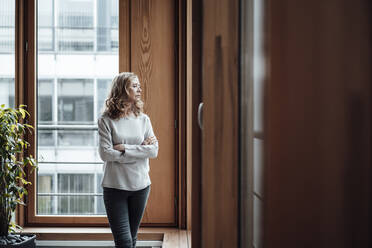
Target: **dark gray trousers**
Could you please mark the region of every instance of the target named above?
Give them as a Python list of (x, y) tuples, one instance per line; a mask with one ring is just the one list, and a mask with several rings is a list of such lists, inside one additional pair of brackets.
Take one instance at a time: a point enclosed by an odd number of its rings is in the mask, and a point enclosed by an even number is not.
[(129, 191), (103, 187), (103, 197), (107, 215), (114, 239), (116, 248), (136, 248), (137, 234), (144, 211), (146, 206), (150, 191), (150, 185), (144, 189), (136, 191)]

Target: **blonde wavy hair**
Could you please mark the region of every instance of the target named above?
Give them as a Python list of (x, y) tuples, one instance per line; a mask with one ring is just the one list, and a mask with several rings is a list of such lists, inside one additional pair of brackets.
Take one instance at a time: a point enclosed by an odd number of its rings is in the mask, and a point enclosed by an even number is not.
[(128, 114), (132, 113), (136, 116), (140, 115), (143, 111), (143, 102), (139, 99), (133, 102), (129, 99), (129, 95), (128, 90), (133, 79), (137, 78), (138, 79), (137, 75), (131, 72), (122, 72), (115, 77), (112, 82), (110, 91), (108, 97), (105, 101), (104, 111), (103, 114), (105, 114), (112, 119), (116, 119), (127, 116)]

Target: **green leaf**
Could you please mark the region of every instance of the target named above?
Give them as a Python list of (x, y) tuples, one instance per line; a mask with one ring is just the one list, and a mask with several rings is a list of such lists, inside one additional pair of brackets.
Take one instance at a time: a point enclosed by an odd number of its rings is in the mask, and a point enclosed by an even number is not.
[(30, 184), (31, 186), (31, 182), (28, 181), (21, 177), (16, 176), (18, 177), (15, 178), (21, 180), (22, 183), (26, 185)]
[(11, 155), (11, 158), (13, 162), (16, 162), (16, 157), (13, 155)]
[(33, 129), (33, 126), (28, 124), (25, 124), (23, 125), (29, 128)]
[(26, 206), (26, 204), (22, 201), (17, 199), (16, 201), (18, 204)]
[(26, 116), (26, 111), (24, 109), (20, 108), (19, 107), (19, 112), (21, 112), (23, 120)]

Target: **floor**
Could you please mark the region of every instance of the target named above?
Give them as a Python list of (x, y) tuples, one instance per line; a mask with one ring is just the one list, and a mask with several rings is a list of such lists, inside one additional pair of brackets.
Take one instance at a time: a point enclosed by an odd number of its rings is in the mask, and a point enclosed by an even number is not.
[(162, 247), (173, 248), (191, 248), (191, 231), (189, 230), (181, 230), (177, 229), (177, 231), (165, 233), (164, 232), (163, 245)]

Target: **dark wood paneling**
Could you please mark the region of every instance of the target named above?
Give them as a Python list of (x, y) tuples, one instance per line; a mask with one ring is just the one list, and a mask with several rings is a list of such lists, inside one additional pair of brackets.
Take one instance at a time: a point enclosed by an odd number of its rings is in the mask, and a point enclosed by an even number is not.
[[(199, 141), (195, 145), (193, 141), (193, 136), (200, 132), (197, 125), (197, 113), (193, 112), (198, 103), (193, 103), (193, 86), (192, 67), (193, 67), (192, 52), (192, 0), (186, 0), (186, 18), (185, 16), (186, 24), (186, 66), (186, 107), (186, 117), (187, 121), (186, 126), (186, 171), (185, 175), (187, 188), (186, 193), (186, 224), (185, 228), (191, 231), (192, 225), (192, 178), (193, 156), (198, 156), (200, 159), (200, 151), (194, 154), (193, 149), (194, 145), (200, 148)], [(200, 166), (200, 162), (198, 165)]]
[[(21, 104), (25, 104), (24, 97), (24, 88), (25, 56), (24, 43), (25, 45), (24, 28), (24, 0), (15, 1), (15, 62), (15, 106), (19, 106)], [(23, 205), (18, 205), (16, 212), (16, 221), (18, 225), (23, 226), (24, 224), (25, 209)]]
[(176, 31), (178, 48), (177, 46), (177, 67), (176, 74), (178, 78), (178, 87), (176, 87), (179, 101), (177, 105), (178, 113), (178, 133), (178, 169), (179, 167), (178, 176), (178, 180), (179, 184), (178, 191), (178, 227), (184, 229), (186, 228), (187, 188), (187, 165), (188, 161), (187, 146), (187, 131), (188, 127), (187, 122), (188, 118), (186, 109), (186, 105), (188, 94), (188, 83), (186, 80), (186, 21), (185, 23), (186, 15), (186, 0), (178, 0), (176, 7), (178, 15), (176, 19), (177, 26)]
[(163, 1), (141, 0), (131, 1), (131, 59), (132, 71), (138, 74), (143, 90), (143, 96), (145, 104), (145, 112), (150, 116), (155, 133), (159, 141), (159, 151), (158, 158), (150, 161), (150, 174), (152, 182), (152, 187), (148, 205), (143, 218), (143, 223), (165, 223), (176, 224), (176, 214), (178, 213), (175, 208), (176, 182), (178, 170), (176, 159), (176, 132), (174, 124), (176, 119), (176, 100), (175, 96), (178, 77), (176, 77), (177, 65), (175, 54), (176, 49), (175, 44), (175, 10), (175, 2), (170, 0)]
[(270, 64), (271, 74), (269, 84), (268, 98), (269, 104), (266, 119), (267, 129), (267, 152), (264, 224), (264, 248), (288, 247), (359, 247), (371, 247), (371, 130), (372, 126), (371, 113), (371, 1), (360, 0), (352, 1), (341, 0), (321, 1), (271, 1), (269, 14), (270, 30), (269, 38)]
[(196, 0), (192, 0), (192, 70), (192, 136), (192, 207), (192, 248), (201, 248), (201, 170), (201, 132), (197, 122), (198, 106), (201, 101), (202, 86), (201, 75), (201, 58), (202, 36), (202, 1)]
[[(27, 109), (30, 114), (30, 116), (27, 122), (35, 128), (32, 132), (32, 134), (28, 134), (25, 138), (29, 142), (31, 147), (26, 151), (26, 155), (30, 156), (31, 155), (36, 159), (36, 137), (35, 133), (36, 127), (36, 99), (35, 76), (35, 45), (35, 1), (24, 1), (25, 16), (24, 17), (25, 23), (24, 34), (25, 40), (27, 43), (27, 50), (25, 54), (25, 59), (26, 67), (25, 65), (24, 92), (24, 101), (27, 106)], [(36, 175), (35, 171), (31, 172), (32, 171), (28, 170), (28, 180), (33, 183), (27, 187), (28, 192), (28, 196), (36, 196)], [(27, 197), (27, 210), (26, 223), (32, 219), (35, 214), (35, 197)]]
[(238, 111), (239, 107), (238, 78), (238, 51), (239, 37), (238, 33), (239, 1), (216, 0), (205, 0), (203, 7), (203, 21), (202, 74), (204, 111), (203, 119), (204, 123), (202, 137), (202, 170), (201, 175), (202, 189), (201, 202), (202, 206), (201, 217), (202, 231), (202, 247), (238, 247), (238, 184), (239, 180), (238, 171), (238, 144), (239, 140), (238, 133)]

